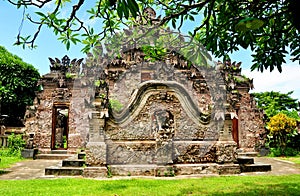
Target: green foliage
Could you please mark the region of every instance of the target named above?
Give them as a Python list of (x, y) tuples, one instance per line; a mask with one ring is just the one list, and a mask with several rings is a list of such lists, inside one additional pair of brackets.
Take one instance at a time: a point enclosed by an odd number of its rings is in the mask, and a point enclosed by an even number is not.
[(63, 136), (63, 148), (67, 149), (68, 143), (66, 136)]
[(298, 111), (294, 110), (291, 111), (287, 110), (284, 110), (280, 111), (280, 113), (285, 114), (287, 117), (292, 118), (299, 122), (300, 121), (300, 117), (298, 113)]
[(0, 165), (0, 176), (1, 174), (2, 169), (8, 168), (15, 163), (23, 160), (24, 159), (20, 156), (13, 156), (9, 153), (7, 148), (3, 148), (1, 149), (0, 147), (0, 160), (1, 158)]
[(117, 112), (119, 112), (123, 109), (124, 105), (120, 102), (117, 100), (113, 99), (109, 99), (109, 104), (111, 105), (109, 105), (111, 109)]
[[(270, 118), (270, 120), (267, 124), (267, 127), (266, 127), (269, 131), (268, 140), (267, 144), (270, 149), (270, 156), (294, 156), (298, 154), (300, 149), (299, 147), (300, 143), (298, 130), (296, 129), (297, 127), (297, 120), (292, 117), (288, 117), (293, 115), (293, 112), (292, 112), (285, 111), (285, 112), (281, 112)], [(299, 119), (299, 115), (295, 118)], [(283, 113), (285, 113), (289, 114), (287, 115)]]
[(299, 151), (296, 149), (290, 147), (282, 148), (279, 147), (275, 148), (270, 148), (270, 152), (269, 156), (272, 157), (288, 156), (295, 156), (299, 154)]
[[(28, 4), (28, 1), (18, 1), (18, 3), (13, 3), (19, 8), (24, 5), (26, 10), (28, 21), (38, 26), (36, 34), (32, 35), (18, 35), (16, 44), (25, 47), (28, 45), (32, 48), (36, 47), (34, 43), (43, 25), (52, 29), (55, 35), (65, 44), (68, 50), (72, 44), (82, 43), (84, 46), (82, 51), (87, 52), (92, 48), (98, 45), (99, 41), (116, 33), (125, 26), (133, 26), (137, 23), (148, 24), (153, 23), (147, 17), (143, 10), (148, 7), (154, 8), (160, 15), (160, 20), (158, 22), (160, 26), (169, 26), (180, 31), (184, 24), (189, 24), (189, 35), (200, 41), (211, 53), (217, 57), (221, 57), (228, 58), (228, 54), (237, 51), (241, 47), (246, 49), (250, 48), (253, 52), (254, 63), (251, 68), (252, 70), (256, 69), (262, 71), (269, 68), (271, 72), (277, 67), (278, 71), (282, 71), (281, 65), (285, 62), (285, 58), (288, 53), (294, 58), (292, 59), (299, 61), (300, 55), (300, 48), (299, 44), (300, 38), (300, 23), (298, 14), (299, 8), (299, 1), (291, 0), (257, 1), (249, 0), (241, 1), (231, 0), (225, 1), (221, 0), (207, 1), (192, 1), (188, 0), (176, 1), (163, 0), (159, 1), (149, 0), (106, 0), (98, 1), (94, 4), (83, 1), (74, 2), (67, 0), (62, 1), (56, 1), (57, 5), (52, 11), (40, 10), (31, 14), (28, 8), (35, 5), (35, 3)], [(89, 17), (89, 20), (93, 20), (93, 26), (89, 25), (89, 22), (79, 14), (78, 10), (85, 11)], [(37, 7), (43, 7), (48, 1), (45, 2)], [(71, 13), (67, 18), (64, 13)], [(94, 28), (98, 25), (102, 26), (102, 28)]]
[(160, 60), (166, 55), (167, 51), (165, 48), (162, 48), (150, 46), (145, 46), (141, 48), (143, 49), (142, 50), (145, 54), (145, 59), (147, 59), (153, 62), (157, 60)]
[(271, 91), (272, 92), (253, 93), (255, 99), (258, 107), (259, 108), (263, 109), (267, 117), (266, 122), (267, 122), (266, 127), (267, 131), (269, 132), (266, 143), (266, 147), (270, 147), (270, 156), (283, 156), (281, 155), (289, 156), (297, 154), (300, 150), (300, 136), (296, 129), (297, 124), (300, 120), (300, 118), (297, 111), (298, 107), (297, 99), (293, 99), (290, 95), (294, 92), (283, 93)]
[(112, 178), (113, 177), (111, 169), (111, 167), (109, 164), (107, 167), (107, 178)]
[(287, 93), (283, 93), (271, 91), (269, 92), (255, 93), (251, 93), (254, 97), (258, 107), (259, 108), (263, 109), (267, 116), (269, 118), (275, 115), (281, 111), (286, 110), (294, 109), (297, 110), (298, 106), (297, 99), (295, 99), (291, 98), (291, 93), (292, 95), (293, 91)]
[(21, 156), (21, 151), (25, 146), (26, 142), (24, 141), (22, 137), (23, 137), (23, 136), (19, 134), (17, 135), (13, 133), (9, 136), (8, 137), (8, 156)]
[(26, 105), (31, 105), (35, 96), (34, 90), (37, 90), (37, 82), (40, 76), (37, 70), (33, 66), (22, 61), (22, 59), (17, 56), (10, 53), (3, 47), (0, 46), (0, 102), (2, 111), (9, 112), (5, 114), (23, 118), (25, 111)]
[(67, 72), (66, 75), (66, 77), (67, 79), (72, 78), (73, 79), (77, 77), (77, 74)]

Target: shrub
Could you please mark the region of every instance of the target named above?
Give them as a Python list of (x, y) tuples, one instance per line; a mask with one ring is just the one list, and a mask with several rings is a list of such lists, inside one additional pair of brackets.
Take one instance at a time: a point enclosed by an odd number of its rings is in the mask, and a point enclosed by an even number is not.
[(268, 137), (269, 141), (268, 144), (269, 148), (270, 146), (271, 156), (279, 156), (283, 155), (288, 156), (293, 156), (298, 154), (298, 133), (296, 127), (297, 129), (297, 119), (296, 119), (292, 116), (288, 115), (288, 113), (281, 112), (270, 118), (270, 120), (267, 124), (267, 129), (270, 131)]
[(23, 140), (22, 135), (16, 135), (13, 133), (9, 136), (8, 137), (8, 155), (13, 156), (20, 156), (21, 154), (21, 150), (25, 147), (25, 143), (27, 143)]
[(286, 156), (295, 156), (299, 154), (298, 150), (290, 147), (282, 148), (278, 147), (276, 148), (270, 148), (270, 152), (269, 156), (273, 157)]
[(293, 118), (288, 117), (287, 115), (282, 113), (279, 113), (274, 116), (270, 118), (270, 120), (267, 125), (268, 129), (270, 130), (270, 134), (272, 135), (276, 135), (284, 133), (289, 133), (296, 129), (297, 123), (297, 121)]

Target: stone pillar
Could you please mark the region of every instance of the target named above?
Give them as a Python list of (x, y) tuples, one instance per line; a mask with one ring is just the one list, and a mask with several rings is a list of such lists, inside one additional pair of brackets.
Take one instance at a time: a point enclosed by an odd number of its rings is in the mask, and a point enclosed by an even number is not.
[(174, 163), (173, 162), (173, 143), (170, 139), (170, 141), (162, 142), (157, 142), (156, 149), (156, 164), (161, 165), (165, 165)]
[(92, 117), (90, 120), (89, 136), (89, 140), (87, 144), (86, 155), (86, 161), (87, 165), (92, 166), (105, 166), (106, 164), (106, 154), (107, 150), (106, 149), (107, 147), (105, 141), (104, 133), (105, 119), (101, 119), (100, 117), (100, 113), (98, 112), (94, 112), (92, 113)]
[(233, 141), (232, 134), (232, 121), (231, 117), (229, 113), (227, 113), (226, 112), (225, 117), (223, 128), (220, 132), (220, 136), (219, 141)]

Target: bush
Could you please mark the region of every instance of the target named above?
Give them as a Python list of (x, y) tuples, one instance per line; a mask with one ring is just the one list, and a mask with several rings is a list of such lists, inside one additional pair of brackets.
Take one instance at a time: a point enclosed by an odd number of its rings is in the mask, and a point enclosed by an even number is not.
[(267, 124), (267, 128), (270, 132), (268, 136), (267, 148), (268, 147), (270, 147), (271, 155), (272, 156), (293, 156), (298, 154), (298, 147), (299, 141), (298, 143), (297, 119), (294, 118), (292, 112), (281, 112), (270, 118), (270, 120)]
[(299, 154), (298, 150), (290, 147), (282, 148), (278, 147), (276, 148), (270, 148), (270, 152), (269, 156), (273, 157), (286, 156), (295, 156)]
[(7, 156), (21, 156), (21, 150), (25, 147), (25, 143), (27, 143), (23, 140), (22, 135), (16, 135), (13, 133), (9, 136), (8, 137), (8, 152)]

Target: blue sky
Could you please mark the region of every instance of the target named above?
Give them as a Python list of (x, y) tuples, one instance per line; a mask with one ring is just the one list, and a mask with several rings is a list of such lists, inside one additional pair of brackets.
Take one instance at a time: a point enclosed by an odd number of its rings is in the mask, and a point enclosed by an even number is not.
[[(21, 23), (23, 9), (17, 9), (12, 5), (3, 0), (0, 3), (0, 23), (1, 27), (0, 34), (0, 45), (4, 46), (8, 51), (22, 58), (26, 62), (31, 64), (37, 68), (41, 74), (46, 74), (49, 70), (49, 62), (48, 57), (52, 58), (56, 57), (60, 59), (65, 55), (68, 55), (71, 59), (76, 58), (82, 58), (86, 55), (80, 52), (82, 45), (72, 45), (68, 52), (65, 47), (57, 38), (50, 29), (45, 27), (42, 30), (36, 41), (38, 48), (33, 50), (27, 49), (23, 49), (19, 46), (13, 46), (17, 36), (19, 27)], [(255, 71), (250, 73), (250, 67), (252, 63), (251, 51), (242, 49), (241, 50), (231, 55), (231, 59), (238, 62), (242, 60), (242, 66), (243, 70), (242, 73), (251, 78), (254, 78), (254, 85), (255, 89), (251, 92), (275, 91), (279, 91), (283, 93), (286, 93), (290, 91), (294, 91), (292, 96), (300, 100), (300, 67), (298, 63), (293, 63), (287, 60), (287, 64), (283, 65), (283, 71), (281, 74), (276, 70), (271, 73), (269, 71), (265, 71), (262, 73)], [(22, 32), (29, 34), (35, 32), (36, 28), (25, 21), (24, 23)], [(45, 8), (50, 10), (51, 4)], [(183, 28), (188, 28), (188, 24)]]

